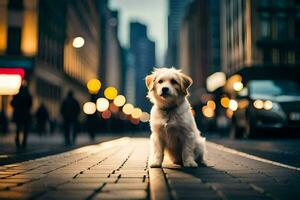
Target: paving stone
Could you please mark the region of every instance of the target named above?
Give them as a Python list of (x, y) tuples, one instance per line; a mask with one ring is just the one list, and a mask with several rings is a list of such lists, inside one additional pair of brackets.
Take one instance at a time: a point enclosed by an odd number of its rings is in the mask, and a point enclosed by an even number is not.
[(93, 200), (110, 199), (121, 199), (125, 200), (132, 199), (132, 200), (137, 199), (146, 199), (147, 197), (147, 192), (143, 190), (132, 190), (128, 191), (118, 190), (117, 191), (109, 192), (102, 192), (97, 194), (93, 199)]
[(16, 200), (27, 199), (33, 196), (33, 194), (31, 194), (25, 191), (24, 192), (12, 191), (1, 191), (0, 194), (0, 200), (8, 200), (12, 199)]
[(122, 190), (146, 190), (148, 187), (148, 183), (144, 182), (145, 183), (129, 183), (131, 184), (125, 183), (121, 183), (111, 184), (109, 183), (104, 186), (101, 190), (101, 191), (105, 191), (105, 192), (109, 191)]
[(140, 183), (144, 182), (144, 178), (122, 178), (118, 179), (117, 183)]
[(98, 189), (102, 187), (104, 183), (80, 183), (74, 182), (76, 183), (70, 182), (65, 184), (64, 184), (57, 187), (56, 189), (59, 190), (94, 190)]
[(85, 199), (92, 195), (94, 191), (86, 190), (75, 191), (73, 190), (60, 190), (56, 191), (50, 191), (39, 197), (37, 199), (49, 200), (51, 199), (55, 200), (60, 199)]
[(205, 191), (189, 191), (188, 193), (185, 191), (172, 191), (172, 196), (173, 194), (174, 199), (206, 199), (220, 199), (220, 198), (216, 192), (211, 190), (207, 190)]
[(0, 182), (0, 190), (2, 190), (12, 187), (17, 186), (17, 183), (6, 183)]
[(75, 177), (78, 178), (107, 178), (112, 176), (108, 176), (111, 174), (93, 174), (91, 173), (87, 174), (83, 173), (85, 174), (80, 174)]

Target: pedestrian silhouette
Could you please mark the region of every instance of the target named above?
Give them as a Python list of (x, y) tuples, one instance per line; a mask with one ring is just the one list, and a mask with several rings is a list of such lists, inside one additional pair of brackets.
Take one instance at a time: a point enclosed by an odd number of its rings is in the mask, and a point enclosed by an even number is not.
[(65, 144), (68, 145), (73, 144), (75, 143), (78, 129), (78, 119), (80, 112), (80, 107), (78, 101), (75, 99), (72, 91), (69, 91), (66, 98), (63, 101), (61, 105), (61, 109), (60, 109), (63, 120), (63, 125), (65, 140)]
[(49, 120), (49, 115), (48, 111), (46, 107), (42, 102), (41, 104), (37, 110), (35, 115), (36, 119), (36, 125), (37, 131), (39, 135), (40, 136), (41, 136), (46, 133), (46, 127), (47, 123)]
[(31, 113), (30, 113), (32, 105), (32, 98), (26, 85), (22, 85), (18, 94), (14, 96), (11, 102), (11, 104), (14, 110), (13, 113), (13, 120), (16, 124), (16, 133), (15, 142), (18, 149), (20, 146), (20, 138), (21, 132), (23, 132), (23, 136), (22, 147), (26, 149), (28, 135), (30, 127), (31, 121)]
[(6, 115), (4, 110), (3, 109), (0, 113), (0, 134), (3, 133), (4, 133), (4, 134), (8, 132), (8, 119)]

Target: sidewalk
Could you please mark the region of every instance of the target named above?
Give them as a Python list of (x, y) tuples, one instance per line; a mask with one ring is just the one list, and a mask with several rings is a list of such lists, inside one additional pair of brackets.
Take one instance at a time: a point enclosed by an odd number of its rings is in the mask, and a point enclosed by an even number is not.
[(300, 181), (300, 172), (298, 168), (292, 169), (287, 166), (274, 163), (227, 149), (213, 143), (208, 143), (207, 167), (202, 166), (196, 169), (181, 168), (177, 166), (167, 165), (162, 169), (148, 169), (147, 163), (149, 151), (148, 139), (140, 138), (123, 138), (96, 145), (91, 145), (60, 154), (20, 163), (0, 167), (0, 199), (300, 199), (299, 187)]
[(102, 142), (122, 137), (119, 135), (105, 134), (97, 135), (94, 141), (91, 141), (87, 133), (82, 133), (77, 136), (76, 144), (72, 146), (66, 146), (64, 143), (64, 136), (60, 133), (46, 134), (41, 137), (38, 135), (33, 133), (29, 134), (27, 145), (27, 149), (17, 149), (15, 145), (15, 134), (13, 133), (4, 135), (0, 135), (0, 166), (4, 164), (8, 164), (17, 162), (29, 160), (49, 155), (60, 153), (84, 146)]

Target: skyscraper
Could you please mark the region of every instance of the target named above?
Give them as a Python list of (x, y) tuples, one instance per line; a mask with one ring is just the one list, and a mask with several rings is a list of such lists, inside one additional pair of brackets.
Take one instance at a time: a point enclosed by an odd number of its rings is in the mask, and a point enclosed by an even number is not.
[(185, 13), (186, 8), (188, 4), (191, 0), (169, 0), (169, 6), (168, 27), (168, 45), (166, 59), (166, 65), (169, 66), (173, 66), (177, 67), (179, 64), (179, 55), (178, 51), (179, 45), (179, 33), (181, 25), (182, 20)]
[(131, 22), (130, 25), (130, 52), (133, 57), (134, 74), (135, 84), (135, 98), (136, 102), (132, 102), (144, 110), (149, 111), (150, 109), (150, 105), (149, 101), (145, 98), (147, 91), (144, 81), (145, 76), (150, 73), (152, 69), (155, 65), (155, 43), (148, 38), (147, 33), (147, 28), (145, 25), (138, 22)]
[[(195, 0), (187, 6), (187, 10), (182, 22), (180, 33), (180, 46), (179, 50), (180, 58), (180, 68), (194, 79), (194, 83), (191, 89), (192, 91), (192, 99), (196, 93), (201, 93), (204, 89), (207, 76), (217, 71), (220, 71), (220, 17), (219, 19), (220, 8), (219, 10), (220, 0), (212, 0), (208, 1), (204, 0)], [(195, 99), (199, 99), (196, 96)]]

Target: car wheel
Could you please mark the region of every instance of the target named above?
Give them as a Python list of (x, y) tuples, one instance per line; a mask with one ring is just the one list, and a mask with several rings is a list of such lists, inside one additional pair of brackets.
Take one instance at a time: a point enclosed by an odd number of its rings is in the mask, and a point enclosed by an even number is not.
[(236, 122), (234, 121), (236, 120), (233, 120), (231, 125), (230, 132), (230, 138), (233, 139), (237, 139), (242, 137), (243, 135), (242, 128), (238, 126)]

